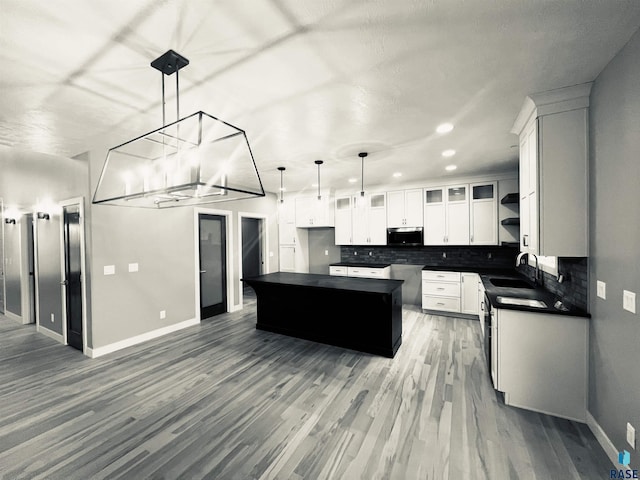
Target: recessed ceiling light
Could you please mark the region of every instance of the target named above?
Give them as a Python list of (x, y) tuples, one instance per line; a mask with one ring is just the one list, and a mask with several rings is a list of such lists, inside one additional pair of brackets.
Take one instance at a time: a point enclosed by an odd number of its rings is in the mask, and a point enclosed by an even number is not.
[(349, 178), (349, 183), (356, 183), (358, 179), (356, 178)]
[(456, 153), (456, 151), (452, 149), (449, 149), (442, 152), (442, 154), (443, 157), (451, 157), (455, 155)]
[(393, 172), (393, 177), (397, 178), (402, 176), (402, 173), (400, 172), (395, 172), (394, 174)]
[(438, 127), (436, 129), (437, 133), (442, 133), (440, 134), (447, 133), (453, 130), (453, 125), (450, 123), (445, 123), (438, 125)]
[(448, 171), (452, 171), (457, 169), (457, 166), (455, 165), (449, 165), (444, 168)]

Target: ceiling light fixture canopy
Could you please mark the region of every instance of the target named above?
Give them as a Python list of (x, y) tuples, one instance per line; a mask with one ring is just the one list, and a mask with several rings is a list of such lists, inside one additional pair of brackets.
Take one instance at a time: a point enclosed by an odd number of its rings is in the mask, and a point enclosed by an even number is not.
[(360, 194), (363, 198), (365, 193), (364, 190), (364, 158), (368, 157), (368, 152), (361, 152), (357, 155), (361, 158), (361, 190)]
[[(151, 66), (161, 72), (162, 82), (162, 106), (163, 126), (112, 148), (108, 152), (93, 199), (93, 203), (136, 207), (163, 208), (211, 203), (251, 197), (264, 197), (265, 193), (245, 131), (202, 111), (180, 118), (179, 93), (179, 71), (190, 63), (188, 59), (170, 49), (152, 62)], [(165, 77), (176, 73), (176, 121), (167, 125), (165, 109)]]

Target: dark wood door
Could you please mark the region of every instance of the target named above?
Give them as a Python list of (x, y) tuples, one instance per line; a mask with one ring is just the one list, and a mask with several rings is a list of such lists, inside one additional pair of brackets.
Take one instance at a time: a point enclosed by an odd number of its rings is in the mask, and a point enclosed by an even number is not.
[(245, 278), (261, 275), (262, 271), (261, 236), (260, 220), (253, 218), (242, 218), (242, 277)]
[(199, 255), (200, 277), (200, 308), (201, 320), (206, 319), (227, 311), (226, 253), (226, 222), (224, 216), (204, 214), (199, 214)]
[(83, 350), (82, 318), (81, 238), (79, 206), (65, 206), (63, 210), (63, 219), (65, 262), (65, 296), (67, 335), (67, 344), (79, 350)]

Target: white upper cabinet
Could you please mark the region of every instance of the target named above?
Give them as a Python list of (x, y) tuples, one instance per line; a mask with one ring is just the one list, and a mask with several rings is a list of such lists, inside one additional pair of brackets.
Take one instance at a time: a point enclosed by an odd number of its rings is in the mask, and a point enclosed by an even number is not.
[(446, 240), (446, 218), (445, 195), (445, 188), (443, 187), (424, 189), (425, 202), (424, 207), (424, 245), (444, 245)]
[(352, 220), (353, 240), (352, 244), (357, 245), (386, 245), (386, 193), (372, 193), (364, 196), (354, 195), (353, 200), (354, 206)]
[(390, 228), (405, 227), (422, 227), (424, 222), (422, 203), (422, 189), (406, 190), (387, 192), (387, 226)]
[(320, 200), (316, 196), (296, 197), (296, 206), (295, 210), (296, 226), (300, 228), (327, 227), (332, 227), (335, 225), (334, 214), (334, 204), (333, 199), (328, 195), (322, 195)]
[(430, 188), (424, 189), (424, 245), (468, 245), (470, 236), (469, 231), (469, 185), (456, 185), (443, 187)]
[(386, 245), (387, 212), (386, 203), (386, 193), (374, 193), (361, 196), (359, 194), (335, 198), (335, 237), (336, 245)]
[(520, 136), (520, 238), (521, 250), (538, 255), (547, 256), (579, 257), (588, 255), (588, 114), (591, 82), (532, 95), (527, 97), (511, 131)]
[(352, 245), (352, 226), (353, 204), (353, 196), (348, 195), (346, 196), (336, 197), (335, 202), (335, 245)]
[(470, 185), (470, 192), (471, 196), (470, 203), (470, 245), (496, 245), (498, 242), (498, 221), (497, 182), (487, 182), (485, 183), (475, 183)]

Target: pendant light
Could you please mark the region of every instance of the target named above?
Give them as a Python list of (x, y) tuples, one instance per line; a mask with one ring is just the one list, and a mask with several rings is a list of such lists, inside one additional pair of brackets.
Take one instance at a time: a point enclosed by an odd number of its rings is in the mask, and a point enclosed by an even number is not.
[(318, 192), (317, 199), (320, 200), (321, 200), (320, 186), (320, 167), (323, 163), (323, 161), (321, 160), (315, 160), (314, 162), (317, 166), (317, 172), (318, 180), (317, 184)]
[(285, 167), (281, 166), (276, 168), (280, 171), (280, 203), (282, 203), (284, 202), (283, 191), (284, 193), (283, 178), (283, 173), (286, 169)]
[[(163, 208), (210, 203), (252, 197), (264, 197), (265, 193), (245, 131), (235, 126), (201, 111), (180, 119), (179, 72), (189, 64), (189, 60), (171, 49), (151, 62), (151, 66), (162, 74), (162, 127), (135, 138), (110, 149), (105, 160), (100, 178), (91, 203), (98, 203), (134, 207)], [(176, 121), (167, 124), (165, 108), (165, 76), (176, 75)]]
[(361, 158), (361, 190), (360, 194), (363, 198), (365, 193), (364, 190), (364, 158), (368, 156), (368, 152), (361, 152), (357, 155)]

